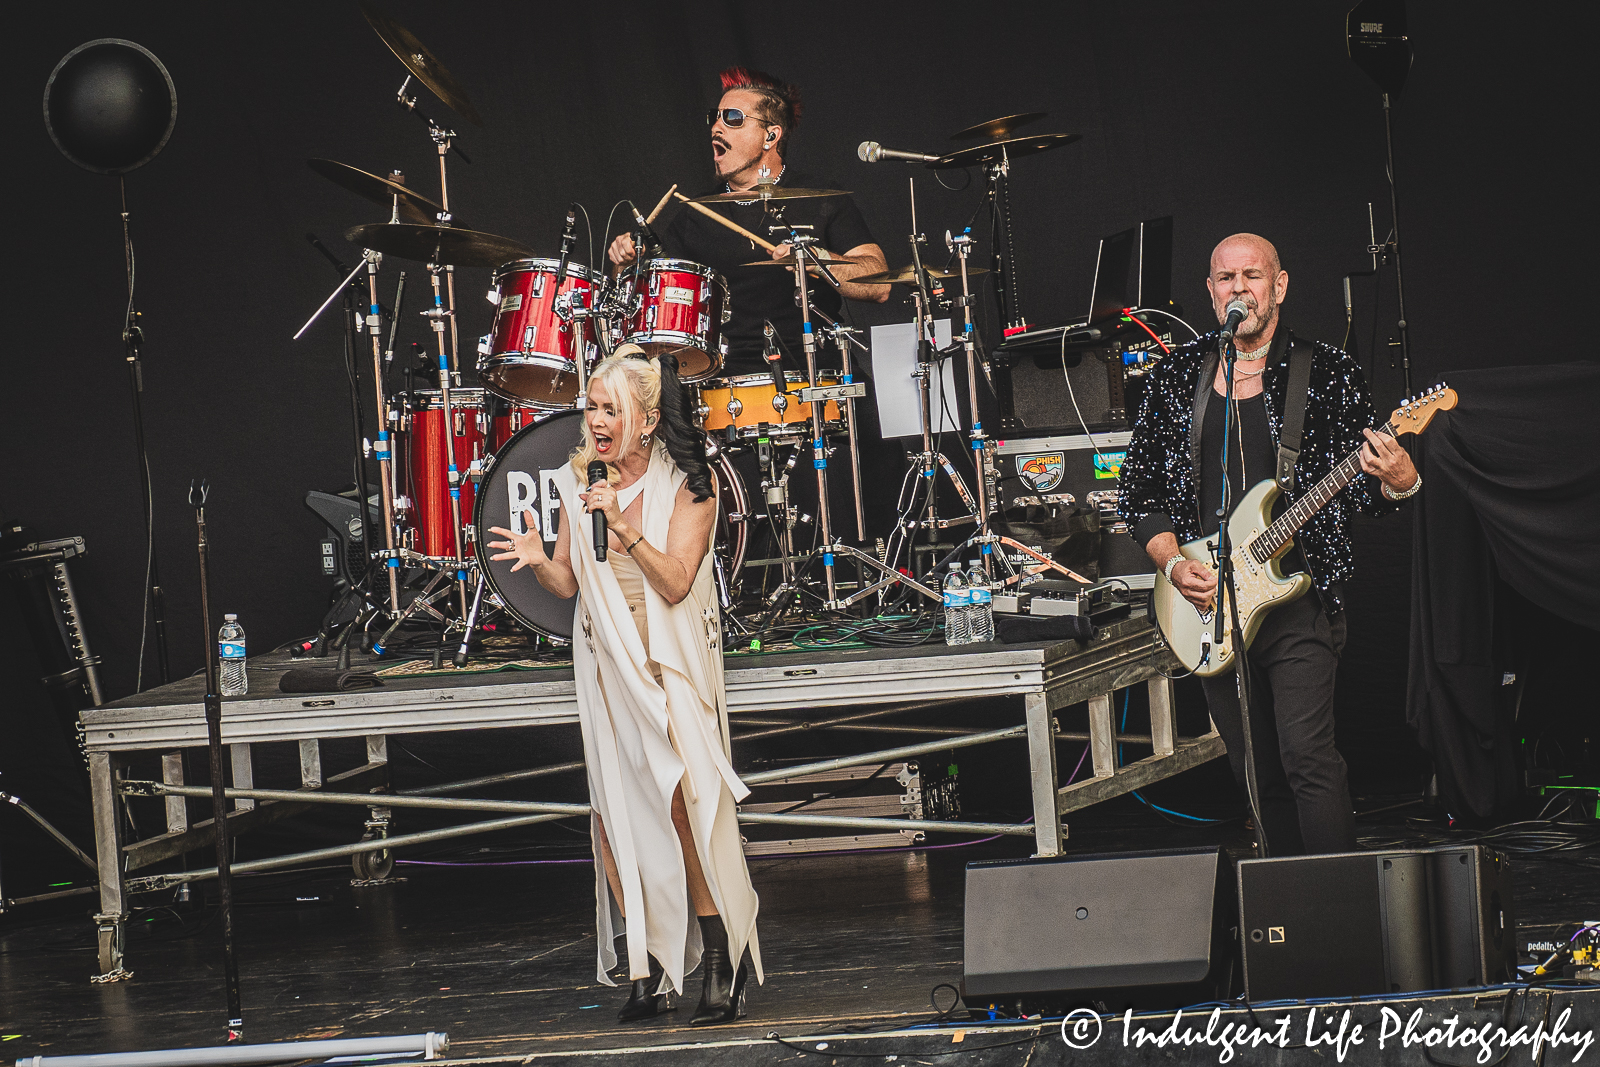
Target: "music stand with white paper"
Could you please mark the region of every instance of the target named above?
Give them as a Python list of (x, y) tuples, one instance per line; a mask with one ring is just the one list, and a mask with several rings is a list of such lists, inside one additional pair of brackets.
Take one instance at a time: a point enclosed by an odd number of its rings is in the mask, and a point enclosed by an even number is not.
[[(916, 324), (912, 322), (878, 326), (871, 328), (871, 355), (874, 389), (882, 436), (886, 438), (921, 436), (922, 428), (920, 390), (914, 372), (917, 365)], [(939, 378), (931, 382), (930, 406), (935, 415), (933, 433), (959, 432), (961, 428), (955, 420), (958, 414), (958, 396), (952, 360), (946, 359), (939, 362)], [(934, 322), (934, 346), (941, 349), (949, 346), (951, 339), (951, 320), (945, 317)]]

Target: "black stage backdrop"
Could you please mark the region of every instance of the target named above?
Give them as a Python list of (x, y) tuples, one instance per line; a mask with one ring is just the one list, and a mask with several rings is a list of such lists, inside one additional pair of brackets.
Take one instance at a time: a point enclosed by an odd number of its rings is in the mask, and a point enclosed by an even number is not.
[[(1091, 4), (715, 3), (569, 5), (391, 0), (387, 8), (457, 74), (487, 122), (457, 126), (473, 165), (450, 165), (457, 219), (555, 255), (565, 203), (583, 201), (598, 229), (616, 198), (652, 205), (672, 182), (699, 191), (710, 176), (703, 110), (716, 100), (715, 71), (736, 62), (768, 69), (803, 86), (807, 108), (792, 158), (852, 189), (893, 265), (906, 260), (907, 176), (918, 174), (922, 228), (936, 236), (970, 216), (981, 188), (944, 191), (920, 168), (857, 161), (858, 141), (939, 153), (954, 130), (1008, 112), (1049, 111), (1029, 132), (1082, 132), (1081, 143), (1013, 165), (1022, 307), (1035, 322), (1082, 313), (1098, 237), (1152, 216), (1176, 216), (1175, 295), (1197, 323), (1208, 318), (1202, 281), (1210, 248), (1231, 231), (1254, 230), (1276, 241), (1292, 279), (1286, 314), (1298, 332), (1337, 343), (1345, 334), (1340, 275), (1367, 266), (1367, 202), (1375, 201), (1380, 239), (1390, 220), (1379, 92), (1345, 55), (1343, 1), (1239, 6), (1212, 2)], [(40, 119), (43, 84), (62, 54), (92, 37), (129, 37), (161, 57), (177, 85), (180, 116), (165, 152), (127, 180), (146, 340), (144, 402), (175, 677), (202, 666), (190, 478), (210, 477), (215, 610), (239, 612), (257, 652), (314, 629), (330, 590), (318, 567), (319, 524), (301, 503), (305, 490), (349, 484), (349, 413), (338, 320), (329, 316), (299, 343), (289, 338), (338, 279), (302, 236), (312, 230), (352, 263), (359, 253), (340, 232), (387, 214), (311, 173), (304, 160), (324, 156), (379, 173), (398, 166), (424, 192), (437, 192), (436, 158), (422, 123), (392, 101), (404, 72), (350, 2), (233, 5), (120, 1), (18, 6), (4, 71), (10, 288), (0, 512), (50, 537), (83, 534), (90, 548), (76, 575), (109, 694), (132, 692), (138, 660), (144, 544), (127, 380), (119, 337), (125, 292), (116, 180), (79, 170), (56, 152)], [(1509, 36), (1487, 8), (1434, 1), (1409, 5), (1417, 60), (1395, 116), (1417, 385), (1442, 368), (1559, 361), (1576, 355), (1555, 325), (1588, 297), (1592, 254), (1564, 138), (1528, 127), (1533, 116), (1583, 113), (1581, 34), (1546, 24), (1536, 50)], [(1383, 753), (1414, 753), (1403, 723), (1410, 518), (1361, 524), (1352, 636), (1340, 681), (1340, 742), (1359, 769)], [(490, 323), (486, 271), (460, 272), (463, 354)], [(1371, 367), (1374, 287), (1358, 285), (1358, 346)], [(1402, 381), (1384, 353), (1371, 375), (1381, 409), (1399, 399)], [(423, 270), (390, 260), (381, 281), (388, 302), (399, 266), (410, 271), (408, 309), (418, 309)], [(1394, 332), (1393, 282), (1386, 277), (1377, 308), (1379, 345)], [(910, 317), (894, 303), (857, 316), (862, 325)], [(421, 320), (408, 312), (402, 339), (432, 342)], [(444, 118), (450, 113), (424, 89), (421, 107)]]

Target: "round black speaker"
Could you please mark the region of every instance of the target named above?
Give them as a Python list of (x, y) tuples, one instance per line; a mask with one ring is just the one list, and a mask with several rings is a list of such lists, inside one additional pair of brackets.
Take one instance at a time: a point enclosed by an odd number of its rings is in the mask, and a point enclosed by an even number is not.
[(146, 164), (165, 146), (175, 124), (177, 109), (175, 87), (167, 69), (150, 51), (133, 42), (120, 39), (98, 39), (76, 47), (59, 62), (47, 81), (44, 98), (44, 119), (53, 142), (68, 159), (87, 170), (105, 174), (122, 174)]

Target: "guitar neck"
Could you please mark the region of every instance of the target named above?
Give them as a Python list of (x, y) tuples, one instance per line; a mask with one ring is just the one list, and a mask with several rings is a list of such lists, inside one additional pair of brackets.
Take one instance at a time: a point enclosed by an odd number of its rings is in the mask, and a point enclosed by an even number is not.
[[(1338, 464), (1308, 492), (1269, 526), (1266, 532), (1253, 543), (1251, 550), (1259, 562), (1264, 562), (1278, 553), (1297, 533), (1299, 529), (1361, 473), (1359, 446)], [(1376, 431), (1394, 437), (1398, 436), (1392, 421), (1385, 424)]]

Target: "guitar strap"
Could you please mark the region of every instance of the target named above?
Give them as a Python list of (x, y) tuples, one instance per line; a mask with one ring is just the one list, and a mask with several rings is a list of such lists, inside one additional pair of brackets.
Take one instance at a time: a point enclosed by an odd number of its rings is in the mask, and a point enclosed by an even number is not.
[(1286, 494), (1293, 492), (1295, 482), (1295, 468), (1301, 449), (1304, 420), (1308, 397), (1313, 350), (1310, 344), (1299, 341), (1291, 336), (1288, 341), (1290, 352), (1285, 407), (1278, 451), (1276, 480), (1280, 489)]

